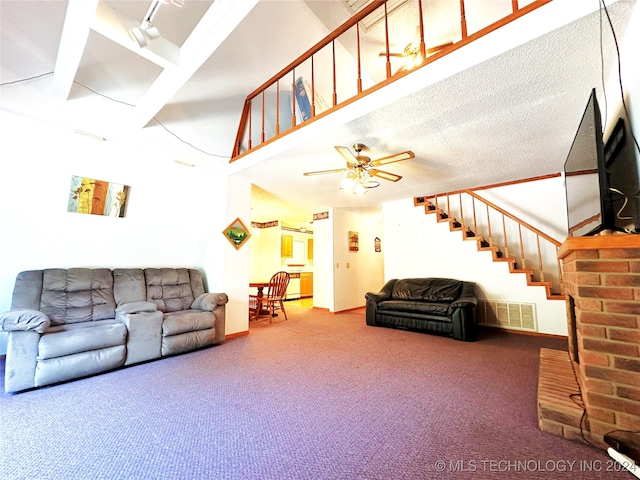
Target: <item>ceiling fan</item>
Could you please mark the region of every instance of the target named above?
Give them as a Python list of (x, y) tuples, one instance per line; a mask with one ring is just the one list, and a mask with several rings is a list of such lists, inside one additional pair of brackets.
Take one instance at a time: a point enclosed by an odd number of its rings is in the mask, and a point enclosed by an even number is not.
[[(414, 40), (405, 46), (404, 50), (401, 52), (389, 52), (388, 55), (391, 57), (399, 57), (403, 59), (403, 64), (398, 71), (409, 70), (422, 63), (424, 59), (421, 50), (421, 44), (420, 27), (416, 26), (416, 36)], [(450, 41), (428, 47), (425, 48), (424, 56), (427, 56), (431, 54), (436, 53), (448, 46), (453, 44), (453, 41)], [(382, 51), (379, 54), (380, 57), (386, 57), (388, 52)]]
[(339, 146), (334, 147), (343, 157), (347, 163), (345, 168), (308, 172), (304, 173), (305, 176), (309, 176), (332, 173), (345, 173), (345, 176), (339, 188), (350, 190), (355, 194), (364, 194), (369, 189), (379, 186), (379, 182), (371, 177), (377, 177), (394, 182), (399, 181), (402, 177), (396, 174), (377, 169), (376, 167), (383, 165), (415, 158), (415, 154), (411, 151), (405, 151), (377, 159), (372, 160), (367, 156), (361, 154), (362, 150), (366, 148), (362, 143), (355, 143), (352, 148), (355, 152), (355, 156), (347, 147)]

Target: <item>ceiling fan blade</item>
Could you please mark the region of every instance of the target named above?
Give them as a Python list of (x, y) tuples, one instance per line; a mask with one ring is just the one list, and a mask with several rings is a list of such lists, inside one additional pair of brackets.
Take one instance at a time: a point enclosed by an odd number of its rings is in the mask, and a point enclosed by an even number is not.
[(387, 180), (394, 182), (400, 181), (399, 180), (403, 177), (399, 175), (398, 175), (388, 172), (375, 169), (370, 169), (366, 171), (370, 174), (369, 175), (378, 177)]
[(401, 161), (407, 160), (415, 158), (415, 154), (411, 151), (401, 152), (396, 154), (374, 160), (369, 163), (373, 166), (378, 166), (396, 162)]
[(337, 169), (325, 170), (321, 171), (307, 172), (303, 173), (304, 176), (310, 176), (324, 174), (334, 173), (343, 172), (349, 169), (345, 168), (339, 168), (341, 169)]
[[(389, 56), (396, 57), (404, 57), (405, 55), (404, 53), (390, 52), (389, 51)], [(380, 52), (379, 55), (381, 57), (386, 57), (388, 53), (384, 52)]]
[(347, 147), (339, 146), (335, 146), (335, 148), (345, 159), (349, 165), (351, 165), (355, 166), (359, 165), (359, 161), (358, 160)]

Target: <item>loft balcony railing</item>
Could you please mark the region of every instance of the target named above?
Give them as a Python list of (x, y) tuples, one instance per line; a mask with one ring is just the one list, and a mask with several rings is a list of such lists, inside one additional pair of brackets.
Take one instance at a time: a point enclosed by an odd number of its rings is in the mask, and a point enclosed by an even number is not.
[[(431, 63), (548, 3), (553, 0), (465, 0), (442, 2), (423, 0), (375, 0), (247, 96), (245, 101), (231, 158), (231, 163), (246, 154), (379, 89), (415, 70)], [(457, 32), (446, 38), (437, 35), (442, 31)]]

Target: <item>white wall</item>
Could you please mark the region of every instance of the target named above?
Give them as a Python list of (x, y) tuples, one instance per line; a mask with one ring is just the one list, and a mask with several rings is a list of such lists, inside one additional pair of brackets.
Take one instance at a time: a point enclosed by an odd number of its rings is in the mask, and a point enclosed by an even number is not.
[[(341, 208), (331, 208), (327, 219), (317, 220), (313, 222), (314, 240), (314, 307), (327, 309), (331, 312), (338, 312), (365, 306), (364, 295), (367, 291), (378, 291), (384, 283), (384, 264), (383, 260), (385, 248), (381, 219), (375, 216), (357, 214)], [(359, 235), (359, 248), (357, 252), (349, 251), (348, 231), (356, 231)], [(382, 238), (382, 252), (378, 253), (374, 251), (374, 237)]]
[(518, 183), (484, 190), (478, 190), (477, 194), (511, 213), (559, 241), (564, 241), (567, 235), (566, 197), (564, 187), (564, 178), (558, 176), (538, 181)]
[[(222, 237), (224, 245), (219, 249), (207, 252), (211, 258), (210, 267), (218, 269), (223, 265), (224, 279), (224, 290), (230, 298), (226, 309), (226, 333), (230, 334), (248, 331), (248, 306), (250, 249), (247, 244), (251, 242), (251, 238), (238, 250), (228, 241)], [(228, 177), (228, 186), (226, 219), (219, 233), (239, 217), (246, 227), (250, 228), (251, 183), (238, 176)], [(213, 258), (221, 258), (221, 263), (216, 264)]]
[[(381, 220), (371, 215), (360, 215), (343, 209), (333, 208), (333, 251), (334, 299), (332, 311), (337, 312), (364, 306), (365, 302), (364, 296), (367, 291), (378, 291), (384, 283), (384, 269), (383, 252), (378, 253), (374, 251), (374, 238), (378, 237), (383, 239)], [(349, 251), (349, 231), (356, 231), (359, 236), (359, 251)]]
[[(386, 203), (383, 208), (384, 220), (384, 234), (383, 239), (386, 244), (384, 260), (385, 272), (385, 281), (394, 278), (429, 277), (445, 277), (476, 282), (478, 286), (478, 295), (481, 300), (536, 304), (538, 331), (542, 333), (567, 335), (565, 302), (556, 300), (551, 301), (546, 299), (546, 293), (544, 287), (528, 287), (524, 274), (510, 274), (506, 263), (493, 262), (491, 253), (487, 251), (478, 252), (476, 242), (472, 240), (463, 240), (461, 231), (450, 232), (448, 222), (437, 223), (436, 214), (426, 214), (423, 207), (413, 207), (413, 199)], [(554, 212), (550, 210), (549, 215), (553, 216)], [(516, 200), (515, 191), (512, 200)]]
[[(0, 311), (9, 310), (16, 274), (23, 270), (56, 267), (82, 267), (188, 266), (203, 267), (210, 291), (225, 291), (227, 279), (221, 274), (224, 261), (222, 230), (226, 227), (227, 179), (206, 170), (178, 165), (159, 148), (135, 148), (111, 141), (99, 141), (47, 123), (0, 111), (0, 228)], [(66, 212), (72, 174), (130, 185), (130, 191), (125, 218), (115, 218)], [(4, 345), (0, 345), (0, 353), (4, 353)]]
[(333, 266), (334, 262), (333, 239), (333, 209), (329, 209), (329, 218), (317, 220), (313, 221), (314, 241), (314, 264), (313, 301), (314, 307), (327, 309), (333, 312), (333, 301), (334, 281)]

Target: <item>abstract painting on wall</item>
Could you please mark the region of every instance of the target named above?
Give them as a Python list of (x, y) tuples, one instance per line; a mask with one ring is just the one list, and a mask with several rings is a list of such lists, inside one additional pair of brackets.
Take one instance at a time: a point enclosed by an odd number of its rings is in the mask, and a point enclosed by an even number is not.
[(130, 186), (79, 176), (71, 176), (71, 182), (70, 193), (68, 203), (68, 211), (70, 212), (118, 217), (124, 217), (127, 198)]

